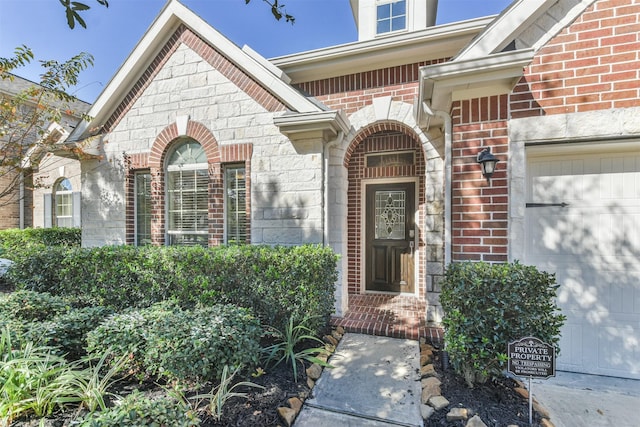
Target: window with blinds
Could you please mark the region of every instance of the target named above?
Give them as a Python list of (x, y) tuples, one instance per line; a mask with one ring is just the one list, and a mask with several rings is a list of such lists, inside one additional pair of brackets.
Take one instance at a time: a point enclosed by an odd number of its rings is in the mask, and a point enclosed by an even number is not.
[(201, 145), (194, 140), (188, 139), (178, 145), (169, 158), (166, 175), (167, 241), (168, 245), (197, 245), (208, 246), (208, 187), (209, 179), (206, 155)]
[(230, 165), (225, 168), (225, 204), (226, 242), (230, 244), (239, 244), (246, 243), (247, 239), (246, 185), (245, 170), (245, 165)]
[(149, 172), (141, 172), (134, 175), (135, 181), (135, 244), (139, 246), (151, 244), (151, 176)]

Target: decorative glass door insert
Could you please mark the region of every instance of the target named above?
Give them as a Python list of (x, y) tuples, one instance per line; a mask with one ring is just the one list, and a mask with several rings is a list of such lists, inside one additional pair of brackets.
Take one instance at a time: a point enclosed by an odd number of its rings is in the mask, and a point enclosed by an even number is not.
[(401, 240), (405, 239), (406, 221), (406, 192), (403, 190), (399, 191), (376, 191), (375, 196), (375, 239)]

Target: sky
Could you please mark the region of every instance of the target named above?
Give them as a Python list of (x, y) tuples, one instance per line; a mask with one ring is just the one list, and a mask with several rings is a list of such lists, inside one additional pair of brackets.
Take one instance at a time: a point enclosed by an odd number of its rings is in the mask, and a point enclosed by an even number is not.
[[(36, 82), (43, 70), (38, 60), (55, 60), (62, 62), (83, 51), (94, 55), (94, 66), (81, 73), (79, 84), (68, 91), (80, 99), (93, 103), (144, 34), (165, 4), (167, 0), (108, 0), (109, 8), (102, 7), (96, 0), (81, 0), (92, 8), (82, 15), (87, 24), (87, 29), (77, 26), (73, 30), (68, 28), (64, 11), (58, 0), (0, 0), (0, 57), (11, 57), (16, 47), (26, 45), (34, 51), (35, 59), (30, 65), (16, 70), (15, 74)], [(185, 5), (240, 47), (246, 44), (266, 58), (270, 58), (357, 41), (357, 34), (349, 0), (281, 0), (287, 12), (295, 17), (294, 25), (273, 19), (268, 5), (261, 0), (253, 0), (247, 5), (244, 0), (180, 0)], [(510, 4), (512, 0), (439, 0), (437, 25), (491, 15), (499, 13)]]

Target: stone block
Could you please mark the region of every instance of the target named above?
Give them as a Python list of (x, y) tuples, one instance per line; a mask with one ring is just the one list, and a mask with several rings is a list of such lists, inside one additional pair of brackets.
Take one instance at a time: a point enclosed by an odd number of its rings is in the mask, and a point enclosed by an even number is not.
[(439, 395), (440, 396), (435, 396), (431, 397), (428, 401), (428, 405), (432, 407), (436, 410), (440, 410), (448, 406), (450, 402), (445, 398), (444, 397)]
[(420, 408), (421, 416), (424, 420), (426, 420), (432, 416), (435, 411), (435, 409), (429, 405), (421, 404)]
[(465, 427), (487, 427), (487, 426), (478, 415), (474, 415), (467, 423)]
[(309, 368), (307, 368), (306, 372), (308, 377), (314, 380), (316, 380), (320, 378), (322, 371), (322, 367), (317, 364), (313, 363)]
[(466, 420), (468, 417), (468, 410), (465, 408), (454, 408), (449, 411), (449, 412), (446, 417), (447, 421), (453, 421)]
[(519, 387), (514, 388), (514, 390), (516, 393), (525, 399), (528, 399), (529, 397), (529, 392), (525, 388)]
[(290, 408), (286, 407), (278, 407), (277, 410), (278, 414), (287, 427), (291, 427), (297, 415), (296, 411)]
[(303, 405), (303, 402), (297, 397), (293, 397), (288, 399), (288, 403), (290, 408), (294, 410), (297, 415), (301, 409)]
[(433, 365), (434, 364), (428, 364), (426, 365), (421, 367), (420, 371), (421, 377), (433, 377), (437, 376), (437, 374)]

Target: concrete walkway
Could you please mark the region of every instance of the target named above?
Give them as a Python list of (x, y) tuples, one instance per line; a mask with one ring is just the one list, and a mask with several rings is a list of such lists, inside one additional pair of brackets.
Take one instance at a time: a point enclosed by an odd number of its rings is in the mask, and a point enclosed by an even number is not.
[(334, 369), (324, 369), (323, 373), (313, 389), (312, 397), (306, 400), (305, 405), (294, 423), (295, 427), (348, 426), (365, 426), (369, 427), (398, 426), (423, 427), (423, 422), (420, 412), (420, 402), (421, 394), (419, 345), (417, 341), (358, 334), (346, 333), (340, 342), (334, 356), (329, 360)]
[(555, 377), (545, 380), (532, 380), (532, 394), (550, 414), (550, 419), (556, 427), (634, 427), (640, 425), (640, 419), (638, 412), (640, 405), (640, 380), (633, 380), (591, 375), (562, 372), (557, 372)]

